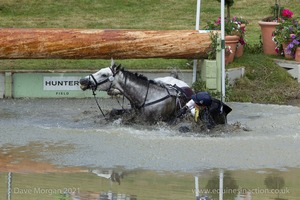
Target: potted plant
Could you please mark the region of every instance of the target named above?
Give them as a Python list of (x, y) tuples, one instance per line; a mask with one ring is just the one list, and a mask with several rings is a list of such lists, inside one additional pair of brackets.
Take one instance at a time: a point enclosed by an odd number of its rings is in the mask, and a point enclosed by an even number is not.
[[(216, 60), (218, 47), (218, 43), (217, 40), (219, 36), (219, 34), (215, 33), (212, 32), (210, 37), (212, 42), (211, 41), (210, 50), (207, 54), (208, 54), (208, 60)], [(231, 47), (232, 46), (225, 46), (225, 64), (229, 64), (229, 60), (230, 61), (228, 58), (232, 53), (233, 55), (233, 51)]]
[(293, 57), (290, 50), (289, 52), (287, 48), (289, 44), (290, 43), (291, 43), (293, 34), (296, 34), (298, 26), (298, 21), (293, 19), (287, 19), (278, 25), (273, 33), (273, 41), (274, 41), (276, 45), (275, 50), (277, 53), (278, 54), (283, 55), (286, 57), (284, 58), (292, 59)]
[[(227, 46), (227, 49), (231, 49), (232, 53), (228, 55), (225, 59), (225, 63), (227, 64), (231, 63), (234, 59), (236, 48), (241, 35), (242, 35), (242, 32), (238, 23), (234, 22), (231, 20), (229, 20), (225, 19), (225, 46)], [(212, 23), (213, 22), (207, 22), (207, 24), (204, 28), (204, 29), (209, 30), (221, 30), (221, 21), (220, 16), (219, 18)]]
[(291, 18), (293, 14), (290, 10), (286, 9), (283, 8), (280, 4), (280, 0), (275, 0), (275, 5), (271, 6), (271, 10), (272, 16), (269, 16), (264, 18), (260, 21), (258, 22), (261, 28), (262, 34), (263, 51), (266, 54), (276, 55), (278, 53), (275, 51), (276, 45), (272, 39), (272, 34), (275, 30), (278, 25), (286, 19)]
[(286, 49), (286, 52), (291, 55), (292, 55), (293, 59), (294, 57), (297, 62), (300, 62), (300, 26), (298, 26), (295, 32), (291, 37), (291, 41), (288, 45)]
[(238, 42), (237, 47), (235, 54), (235, 57), (240, 57), (243, 55), (244, 47), (245, 43), (246, 45), (245, 35), (246, 29), (246, 25), (250, 23), (245, 19), (241, 17), (236, 17), (236, 16), (232, 18), (232, 21), (238, 24), (239, 26), (239, 27), (241, 34), (240, 38)]

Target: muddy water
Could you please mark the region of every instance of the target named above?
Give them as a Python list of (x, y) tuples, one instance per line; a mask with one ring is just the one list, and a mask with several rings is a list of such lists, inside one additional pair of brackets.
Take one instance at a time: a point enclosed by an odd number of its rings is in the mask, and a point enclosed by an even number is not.
[[(154, 126), (136, 126), (122, 125), (118, 119), (112, 122), (106, 122), (99, 112), (93, 99), (19, 99), (17, 100), (1, 100), (0, 105), (1, 162), (0, 167), (0, 177), (6, 184), (0, 185), (1, 199), (9, 198), (14, 199), (55, 199), (76, 197), (82, 199), (91, 199), (116, 197), (123, 199), (195, 199), (196, 191), (207, 194), (214, 199), (218, 199), (218, 191), (211, 189), (218, 188), (220, 171), (224, 176), (224, 183), (231, 183), (227, 188), (231, 190), (224, 193), (224, 199), (234, 199), (238, 194), (258, 199), (282, 198), (287, 199), (296, 199), (300, 196), (299, 183), (300, 172), (299, 168), (300, 158), (299, 150), (300, 138), (300, 108), (291, 106), (267, 105), (244, 103), (229, 103), (233, 110), (228, 119), (229, 124), (239, 124), (239, 128), (232, 128), (212, 133), (181, 133), (176, 129), (161, 123)], [(113, 107), (120, 108), (115, 100), (103, 99), (99, 101), (104, 111)], [(199, 177), (199, 190), (195, 190), (195, 176)]]

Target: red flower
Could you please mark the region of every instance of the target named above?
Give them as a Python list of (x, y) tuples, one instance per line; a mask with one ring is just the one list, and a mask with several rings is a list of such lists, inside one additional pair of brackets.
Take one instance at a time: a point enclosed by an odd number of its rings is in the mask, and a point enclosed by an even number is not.
[(292, 18), (293, 12), (288, 9), (283, 9), (282, 11), (282, 15), (283, 17)]

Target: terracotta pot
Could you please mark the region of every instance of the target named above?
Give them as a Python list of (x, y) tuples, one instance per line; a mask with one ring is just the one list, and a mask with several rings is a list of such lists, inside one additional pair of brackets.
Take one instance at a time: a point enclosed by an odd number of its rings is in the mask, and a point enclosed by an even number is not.
[[(237, 45), (236, 54), (235, 52), (235, 57), (238, 58), (242, 56), (243, 54), (244, 49), (244, 45), (241, 45), (239, 42)], [(243, 32), (244, 34), (246, 30), (246, 24), (242, 24), (241, 23), (240, 28)]]
[(277, 55), (277, 52), (275, 51), (276, 45), (274, 41), (272, 39), (273, 36), (272, 35), (273, 31), (275, 31), (277, 26), (280, 24), (276, 22), (267, 22), (259, 21), (258, 24), (259, 24), (261, 28), (262, 36), (263, 48), (264, 54), (275, 55)]
[(228, 55), (225, 55), (225, 63), (226, 65), (232, 62), (233, 62), (235, 55), (237, 44), (239, 40), (239, 36), (233, 35), (229, 35), (225, 36), (225, 46), (230, 46), (230, 47), (232, 51), (232, 53)]
[(295, 61), (300, 62), (300, 47), (297, 47), (295, 54)]
[(238, 58), (242, 56), (243, 54), (244, 49), (244, 45), (240, 45), (242, 44), (238, 45), (237, 44), (237, 48), (235, 53), (235, 57)]
[(283, 46), (284, 54), (285, 58), (289, 59), (293, 59), (293, 55), (291, 54), (287, 54), (287, 47), (289, 43), (283, 43), (282, 46)]

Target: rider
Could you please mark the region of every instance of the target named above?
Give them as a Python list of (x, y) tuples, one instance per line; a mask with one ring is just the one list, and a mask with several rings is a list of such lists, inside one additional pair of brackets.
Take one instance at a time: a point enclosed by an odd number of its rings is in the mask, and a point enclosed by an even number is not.
[(207, 129), (212, 129), (215, 125), (220, 124), (226, 124), (226, 117), (229, 112), (231, 112), (232, 109), (228, 106), (219, 100), (211, 97), (209, 93), (207, 92), (199, 92), (196, 94), (192, 95), (192, 99), (182, 108), (178, 111), (177, 117), (179, 117), (186, 113), (187, 109), (191, 110), (192, 114), (194, 115), (196, 123), (198, 121), (198, 117), (204, 123)]

